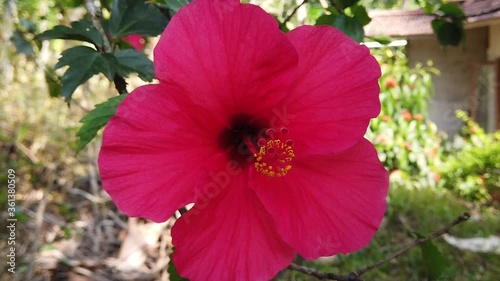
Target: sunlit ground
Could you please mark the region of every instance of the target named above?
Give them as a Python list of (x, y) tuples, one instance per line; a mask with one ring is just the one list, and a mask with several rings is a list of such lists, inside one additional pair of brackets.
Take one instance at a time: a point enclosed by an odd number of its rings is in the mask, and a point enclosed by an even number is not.
[[(59, 98), (50, 98), (47, 89), (42, 71), (33, 60), (21, 56), (12, 58), (12, 70), (8, 73), (3, 73), (0, 83), (0, 121), (1, 181), (5, 182), (7, 169), (16, 169), (17, 189), (16, 279), (21, 280), (169, 280), (167, 266), (172, 245), (169, 232), (173, 219), (161, 225), (138, 219), (129, 219), (119, 212), (101, 187), (96, 163), (99, 141), (95, 141), (77, 156), (75, 152), (78, 121), (96, 103), (115, 95), (115, 89), (105, 80), (93, 79), (78, 90), (70, 107)], [(448, 192), (430, 189), (400, 188), (391, 188), (386, 217), (379, 231), (369, 246), (357, 253), (309, 262), (302, 263), (325, 271), (345, 274), (373, 263), (393, 253), (416, 238), (415, 233), (426, 235), (449, 223), (463, 212), (468, 211), (473, 216), (470, 220), (453, 229), (451, 235), (461, 238), (486, 237), (500, 233), (500, 211), (493, 207), (475, 205), (458, 199)], [(500, 275), (500, 255), (492, 253), (475, 253), (455, 248), (439, 237), (433, 243), (443, 254), (449, 265), (440, 280), (497, 280)], [(414, 248), (410, 252), (363, 276), (367, 280), (427, 280), (429, 274), (420, 248)], [(315, 280), (296, 272), (283, 271), (276, 280)], [(7, 196), (5, 189), (0, 189), (1, 222), (6, 222)], [(7, 252), (7, 234), (2, 226), (0, 247), (2, 254)], [(12, 280), (10, 274), (1, 274), (1, 280)], [(2, 273), (6, 271), (6, 263), (1, 263)]]

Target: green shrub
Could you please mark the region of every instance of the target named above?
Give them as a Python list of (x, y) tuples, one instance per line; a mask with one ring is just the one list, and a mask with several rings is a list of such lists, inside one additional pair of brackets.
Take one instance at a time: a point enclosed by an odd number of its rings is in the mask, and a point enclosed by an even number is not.
[(442, 142), (445, 136), (438, 132), (436, 125), (428, 119), (428, 105), (433, 91), (432, 74), (439, 74), (438, 70), (432, 67), (431, 61), (425, 66), (418, 64), (413, 68), (409, 68), (406, 57), (400, 49), (377, 50), (375, 54), (381, 64), (382, 70), (382, 76), (380, 80), (381, 92), (380, 97), (382, 105), (381, 115), (371, 122), (367, 136), (376, 146), (380, 158), (384, 165), (391, 173), (391, 181), (395, 183), (406, 184), (410, 181), (412, 186), (417, 187), (434, 186), (439, 175), (434, 172), (435, 162), (440, 158)]
[(449, 151), (443, 157), (443, 163), (440, 167), (439, 171), (442, 179), (441, 185), (448, 189), (455, 191), (461, 196), (471, 200), (485, 200), (496, 199), (500, 202), (500, 130), (493, 134), (486, 134), (483, 129), (462, 111), (457, 111), (457, 116), (464, 121), (464, 126), (461, 131), (459, 137), (455, 138), (454, 142), (449, 145)]

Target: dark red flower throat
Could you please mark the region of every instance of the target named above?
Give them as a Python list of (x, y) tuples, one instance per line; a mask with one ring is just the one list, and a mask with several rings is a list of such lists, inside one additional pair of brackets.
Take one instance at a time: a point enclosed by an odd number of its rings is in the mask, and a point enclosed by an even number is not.
[(242, 114), (236, 116), (232, 119), (228, 128), (226, 128), (220, 133), (218, 141), (221, 148), (227, 151), (229, 159), (235, 161), (243, 167), (253, 164), (256, 170), (261, 173), (270, 177), (281, 177), (286, 175), (291, 168), (291, 163), (295, 155), (293, 149), (293, 141), (287, 137), (288, 133), (288, 129), (284, 127), (278, 128), (270, 128), (265, 121), (260, 121), (248, 115)]

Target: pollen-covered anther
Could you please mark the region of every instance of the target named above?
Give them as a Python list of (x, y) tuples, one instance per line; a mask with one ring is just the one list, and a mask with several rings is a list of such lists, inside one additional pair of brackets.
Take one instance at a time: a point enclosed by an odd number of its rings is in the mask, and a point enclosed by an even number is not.
[(277, 132), (273, 129), (269, 129), (265, 132), (268, 138), (267, 140), (263, 138), (259, 139), (257, 143), (260, 147), (258, 153), (254, 154), (255, 160), (255, 169), (261, 173), (270, 177), (280, 177), (285, 176), (292, 167), (291, 163), (295, 155), (292, 148), (293, 144), (293, 141), (289, 139), (283, 140), (282, 139), (288, 132), (287, 128), (282, 128)]

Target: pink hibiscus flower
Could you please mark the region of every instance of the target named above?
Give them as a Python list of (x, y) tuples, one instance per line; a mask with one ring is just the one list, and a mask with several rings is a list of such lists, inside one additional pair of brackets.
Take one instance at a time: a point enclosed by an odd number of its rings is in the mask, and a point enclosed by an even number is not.
[(144, 40), (140, 34), (132, 34), (123, 37), (122, 40), (126, 42), (132, 46), (136, 51), (141, 52), (144, 50)]
[(259, 7), (234, 0), (196, 0), (179, 11), (170, 22), (155, 49), (155, 71), (160, 84), (141, 86), (127, 96), (105, 129), (99, 163), (104, 188), (120, 209), (128, 215), (148, 218), (157, 222), (165, 221), (178, 209), (192, 202), (195, 206), (179, 218), (172, 230), (173, 243), (176, 249), (172, 259), (180, 275), (195, 281), (269, 280), (290, 263), (296, 253), (310, 259), (358, 250), (369, 242), (378, 228), (384, 215), (389, 176), (379, 161), (373, 145), (363, 138), (370, 119), (378, 116), (380, 109), (378, 80), (381, 69), (366, 47), (361, 46), (334, 28), (302, 26), (286, 34), (280, 31), (276, 21)]

